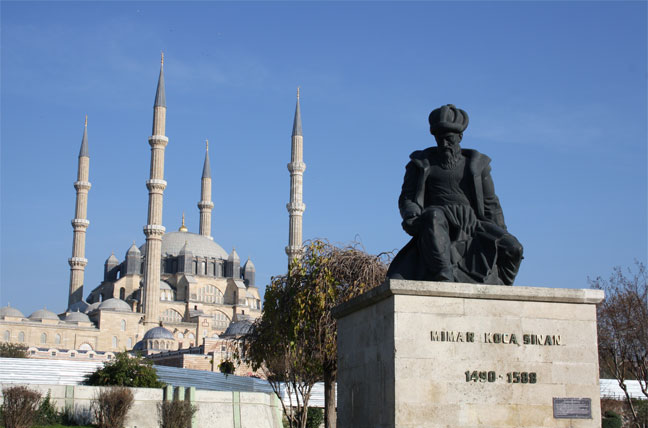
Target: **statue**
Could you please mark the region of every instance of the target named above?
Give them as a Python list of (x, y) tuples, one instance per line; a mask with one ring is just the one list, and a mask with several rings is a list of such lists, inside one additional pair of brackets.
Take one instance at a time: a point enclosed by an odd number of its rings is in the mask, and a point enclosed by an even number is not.
[(475, 150), (459, 148), (463, 133), (468, 125), (468, 116), (465, 111), (448, 104), (432, 111), (429, 116), (430, 132), (435, 138), (437, 146), (413, 152), (407, 165), (399, 201), (403, 229), (413, 238), (396, 256), (390, 266), (387, 277), (397, 279), (462, 282), (502, 285), (512, 285), (517, 274), (522, 258), (523, 248), (516, 238), (508, 232), (490, 173), (490, 158)]

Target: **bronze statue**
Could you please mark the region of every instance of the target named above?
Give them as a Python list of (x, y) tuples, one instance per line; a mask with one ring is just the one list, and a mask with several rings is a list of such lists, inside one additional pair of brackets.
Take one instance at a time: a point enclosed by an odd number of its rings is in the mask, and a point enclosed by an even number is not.
[(514, 236), (508, 233), (499, 201), (496, 195), (490, 172), (490, 158), (474, 150), (459, 148), (463, 133), (468, 125), (468, 116), (465, 111), (448, 104), (432, 111), (429, 116), (430, 132), (436, 138), (437, 146), (413, 152), (407, 165), (399, 203), (403, 229), (414, 238), (397, 254), (386, 275), (390, 278), (401, 279), (512, 285), (522, 260), (523, 247)]

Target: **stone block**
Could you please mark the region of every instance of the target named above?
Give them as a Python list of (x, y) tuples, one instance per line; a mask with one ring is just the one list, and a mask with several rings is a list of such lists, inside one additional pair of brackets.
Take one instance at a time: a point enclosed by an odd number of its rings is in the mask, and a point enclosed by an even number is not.
[[(600, 419), (595, 304), (604, 297), (599, 290), (572, 290), (532, 287), (511, 287), (392, 280), (334, 309), (338, 320), (338, 424), (339, 428), (446, 427), (460, 428), (485, 427), (598, 427)], [(592, 419), (584, 420), (553, 419), (553, 397), (587, 397), (592, 399)]]

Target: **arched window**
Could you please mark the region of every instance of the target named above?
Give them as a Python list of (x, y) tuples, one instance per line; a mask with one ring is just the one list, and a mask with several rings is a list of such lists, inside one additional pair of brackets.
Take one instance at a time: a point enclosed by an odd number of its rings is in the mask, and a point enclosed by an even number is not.
[(224, 313), (220, 312), (216, 312), (213, 316), (214, 321), (213, 325), (215, 329), (224, 330), (226, 329), (230, 322), (230, 319)]
[(40, 342), (43, 343), (47, 343), (47, 335), (46, 333), (42, 333), (40, 337)]
[(24, 332), (20, 331), (18, 335), (18, 341), (20, 342), (24, 342), (25, 340), (25, 336)]
[(156, 349), (160, 349), (159, 344), (160, 343), (156, 340), (154, 341), (153, 342), (153, 349), (158, 350)]
[(56, 334), (55, 337), (55, 344), (60, 344), (61, 342), (61, 336), (60, 334)]
[(206, 262), (205, 261), (201, 261), (200, 274), (203, 275), (207, 275), (206, 264)]
[(127, 347), (129, 350), (132, 349), (132, 338), (129, 337), (127, 340)]
[(184, 334), (180, 332), (177, 334), (177, 338), (179, 339), (183, 339), (184, 338)]
[(125, 289), (126, 288), (122, 287), (120, 289), (119, 297), (121, 300), (125, 300)]
[(206, 285), (198, 290), (198, 300), (207, 303), (214, 303), (223, 304), (223, 294), (216, 286), (212, 285)]
[(182, 321), (182, 315), (177, 311), (173, 309), (169, 308), (163, 312), (160, 318), (161, 321), (166, 322), (177, 323)]
[(187, 336), (187, 338), (191, 340), (195, 339), (195, 337), (193, 333), (189, 333)]
[(87, 343), (83, 343), (79, 348), (79, 350), (88, 351), (92, 351), (93, 349), (91, 345)]
[(197, 260), (193, 262), (193, 272), (194, 274), (198, 274), (198, 264)]
[(10, 331), (6, 330), (4, 333), (4, 340), (6, 341), (10, 341), (11, 336)]
[(126, 322), (125, 320), (121, 320), (121, 331), (126, 331)]
[(112, 341), (112, 346), (113, 348), (117, 348), (118, 346), (118, 340), (116, 336), (113, 336)]

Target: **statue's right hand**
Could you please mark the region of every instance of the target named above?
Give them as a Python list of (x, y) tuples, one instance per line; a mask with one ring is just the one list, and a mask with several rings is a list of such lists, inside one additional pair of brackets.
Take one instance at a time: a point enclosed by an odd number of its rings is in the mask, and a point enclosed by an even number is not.
[(419, 232), (420, 228), (420, 216), (415, 216), (404, 219), (402, 223), (402, 226), (405, 232), (412, 236), (416, 236)]

